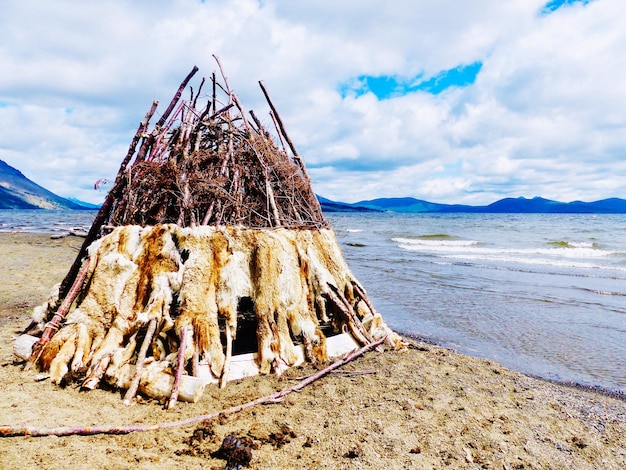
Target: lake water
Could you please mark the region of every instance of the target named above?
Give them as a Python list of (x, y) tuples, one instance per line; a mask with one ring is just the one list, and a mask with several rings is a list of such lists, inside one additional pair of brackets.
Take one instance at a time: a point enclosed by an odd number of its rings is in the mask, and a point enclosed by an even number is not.
[(417, 335), (467, 354), (492, 359), (510, 368), (549, 379), (607, 388), (616, 391), (626, 392), (626, 215), (494, 214), (385, 214), (332, 215), (332, 222), (352, 271), (365, 287), (374, 304), (392, 328), (404, 333)]
[(68, 233), (69, 230), (75, 228), (89, 229), (97, 213), (96, 211), (38, 210), (0, 210), (0, 232), (25, 232), (59, 234)]
[[(421, 337), (466, 354), (492, 359), (512, 369), (549, 379), (605, 388), (626, 393), (626, 215), (494, 214), (376, 214), (329, 214), (350, 269), (365, 287), (371, 299), (386, 321), (396, 331)], [(0, 211), (0, 231), (62, 232), (74, 227), (89, 228), (95, 212), (37, 211)]]

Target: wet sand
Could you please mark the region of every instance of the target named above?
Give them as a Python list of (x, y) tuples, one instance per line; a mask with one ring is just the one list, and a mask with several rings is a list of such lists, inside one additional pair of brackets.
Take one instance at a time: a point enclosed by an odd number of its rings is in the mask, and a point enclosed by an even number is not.
[[(336, 372), (287, 397), (282, 403), (258, 406), (230, 416), (201, 424), (126, 435), (23, 437), (0, 437), (0, 468), (77, 469), (224, 468), (225, 461), (213, 455), (228, 434), (250, 438), (254, 447), (250, 469), (298, 468), (351, 469), (379, 468), (616, 469), (626, 469), (626, 401), (622, 398), (551, 383), (510, 371), (491, 361), (464, 356), (439, 347), (413, 340), (405, 352), (368, 353)], [(65, 276), (83, 240), (75, 236), (53, 241), (49, 235), (0, 233), (0, 395), (0, 425), (44, 427), (155, 424), (183, 419), (225, 409), (283, 389), (316, 370), (310, 367), (292, 369), (280, 379), (269, 375), (231, 383), (224, 389), (208, 387), (199, 403), (181, 403), (168, 412), (155, 400), (141, 399), (127, 407), (122, 404), (121, 391), (99, 389), (86, 393), (72, 387), (60, 388), (47, 381), (35, 382), (33, 373), (25, 373), (11, 351), (13, 335), (29, 323), (29, 310), (45, 300), (51, 287)]]

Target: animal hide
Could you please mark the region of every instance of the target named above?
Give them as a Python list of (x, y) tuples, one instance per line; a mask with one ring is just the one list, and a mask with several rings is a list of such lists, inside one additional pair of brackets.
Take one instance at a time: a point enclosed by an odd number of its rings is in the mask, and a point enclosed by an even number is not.
[[(59, 383), (68, 373), (85, 377), (83, 386), (93, 388), (104, 378), (111, 383), (127, 387), (129, 366), (134, 364), (149, 323), (154, 320), (158, 326), (149, 346), (148, 363), (160, 362), (160, 372), (174, 368), (180, 352), (191, 373), (194, 360), (206, 365), (215, 380), (226, 382), (235, 346), (254, 352), (259, 373), (279, 373), (299, 362), (303, 352), (306, 361), (321, 362), (328, 360), (327, 337), (349, 330), (360, 344), (387, 336), (387, 345), (395, 347), (401, 343), (399, 337), (388, 328), (366, 298), (365, 292), (349, 270), (331, 229), (255, 229), (224, 226), (179, 227), (173, 223), (153, 226), (122, 226), (96, 241), (89, 247), (89, 269), (80, 293), (64, 324), (44, 347), (39, 362), (41, 368), (49, 371), (53, 381)], [(238, 334), (243, 334), (245, 315), (255, 331), (238, 341)], [(38, 322), (47, 310), (52, 315), (49, 301), (36, 310)], [(183, 328), (191, 338), (179, 352)]]

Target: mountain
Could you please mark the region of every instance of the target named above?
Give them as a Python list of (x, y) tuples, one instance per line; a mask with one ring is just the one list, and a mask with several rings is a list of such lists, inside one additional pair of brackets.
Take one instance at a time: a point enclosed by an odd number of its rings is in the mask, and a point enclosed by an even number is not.
[(567, 203), (536, 197), (529, 199), (523, 197), (515, 198), (505, 198), (485, 206), (439, 204), (408, 197), (406, 198), (384, 198), (362, 201), (352, 204), (331, 201), (326, 199), (326, 204), (332, 203), (339, 207), (345, 207), (346, 211), (354, 208), (403, 213), (601, 213), (626, 214), (626, 199), (612, 198), (591, 202), (575, 201)]
[(352, 204), (337, 202), (330, 200), (318, 195), (316, 195), (324, 213), (345, 212), (380, 212), (382, 209), (374, 209), (360, 206), (356, 204)]
[(443, 212), (474, 212), (474, 206), (453, 205), (434, 203), (409, 197), (403, 198), (383, 198), (358, 202), (353, 205), (368, 208), (374, 210), (380, 210), (404, 213), (420, 213)]
[(5, 162), (0, 159), (0, 209), (60, 209), (89, 210), (91, 208), (61, 197), (40, 186), (24, 176), (20, 171), (10, 166)]
[[(375, 212), (386, 211), (402, 213), (603, 213), (626, 214), (626, 199), (612, 198), (591, 202), (576, 201), (565, 203), (537, 197), (529, 199), (523, 197), (502, 199), (486, 206), (457, 205), (434, 203), (409, 197), (401, 198), (382, 198), (351, 203), (337, 202), (317, 195), (324, 212)], [(98, 209), (98, 206), (73, 199), (62, 198), (28, 179), (18, 170), (0, 160), (0, 209), (58, 209), (91, 210)]]
[(94, 210), (98, 210), (101, 208), (101, 204), (94, 204), (83, 201), (80, 200), (72, 197), (66, 198), (66, 199), (76, 204), (80, 205), (84, 209)]

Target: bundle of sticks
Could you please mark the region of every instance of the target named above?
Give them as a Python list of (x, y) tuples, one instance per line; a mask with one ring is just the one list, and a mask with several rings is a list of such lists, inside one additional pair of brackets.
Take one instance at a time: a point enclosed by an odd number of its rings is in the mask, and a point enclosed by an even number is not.
[[(304, 361), (328, 360), (325, 329), (333, 335), (343, 330), (361, 346), (385, 336), (387, 345), (397, 346), (401, 340), (387, 328), (361, 286), (348, 269), (329, 224), (314, 193), (303, 160), (290, 139), (263, 83), (259, 83), (268, 103), (277, 138), (265, 129), (253, 111), (245, 113), (216, 59), (222, 80), (211, 74), (209, 94), (202, 93), (207, 81), (203, 78), (197, 90), (190, 87), (189, 100), (180, 99), (198, 69), (194, 66), (151, 131), (148, 126), (159, 104), (155, 100), (138, 129), (105, 200), (73, 264), (52, 299), (36, 310), (30, 330), (41, 335), (34, 344), (28, 363), (48, 370), (58, 382), (70, 375), (82, 377), (84, 388), (94, 388), (102, 378), (129, 390), (130, 400), (141, 383), (145, 394), (159, 395), (154, 386), (161, 381), (174, 404), (183, 375), (199, 376), (198, 366), (202, 361), (223, 386), (228, 379), (233, 343), (245, 315), (252, 316), (257, 344), (256, 367), (262, 373), (279, 372), (299, 361), (294, 344), (302, 343)], [(144, 365), (146, 360), (154, 365), (149, 373)], [(161, 380), (170, 368), (176, 372)]]
[[(197, 107), (204, 80), (195, 94), (192, 89), (190, 99), (179, 104), (169, 119), (167, 110), (150, 134), (145, 135), (142, 124), (138, 136), (143, 139), (133, 165), (121, 175), (121, 179), (114, 189), (116, 197), (105, 222), (113, 226), (137, 224), (175, 223), (180, 226), (214, 225), (239, 225), (257, 228), (281, 227), (306, 228), (317, 228), (329, 226), (312, 191), (303, 162), (288, 136), (263, 83), (259, 82), (272, 110), (270, 114), (282, 139), (281, 143), (286, 141), (293, 153), (290, 158), (286, 147), (279, 148), (252, 111), (247, 119), (236, 95), (230, 91), (224, 77), (224, 86), (212, 74), (213, 96), (205, 105)], [(218, 90), (227, 94), (225, 100), (219, 100)]]

